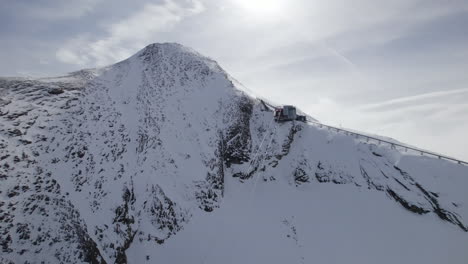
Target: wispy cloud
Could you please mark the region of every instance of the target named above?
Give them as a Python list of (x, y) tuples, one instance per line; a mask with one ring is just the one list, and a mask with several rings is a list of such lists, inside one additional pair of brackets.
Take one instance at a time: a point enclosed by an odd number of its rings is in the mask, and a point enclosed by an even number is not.
[(466, 134), (468, 130), (468, 103), (468, 91), (463, 89), (447, 92), (441, 91), (396, 99), (382, 102), (382, 107), (378, 104), (366, 105), (365, 107), (345, 105), (330, 98), (321, 97), (316, 101), (311, 102), (304, 110), (325, 123), (356, 129), (370, 133), (388, 136), (409, 144), (437, 152), (457, 157), (468, 161)]
[(183, 2), (172, 0), (167, 0), (161, 4), (147, 4), (139, 11), (118, 22), (106, 26), (106, 31), (104, 35), (97, 38), (87, 35), (79, 35), (69, 41), (61, 48), (57, 51), (56, 56), (60, 61), (71, 64), (75, 64), (83, 66), (87, 65), (101, 66), (116, 62), (129, 56), (134, 52), (156, 39), (157, 33), (170, 31), (174, 26), (186, 17), (201, 13), (204, 9), (203, 3), (197, 0)]
[(15, 2), (13, 5), (15, 5), (16, 9), (24, 15), (29, 18), (37, 19), (49, 21), (69, 19), (76, 19), (88, 14), (94, 10), (94, 8), (103, 0), (75, 0), (71, 1), (27, 1), (27, 3), (20, 1)]
[(378, 111), (393, 110), (397, 108), (416, 106), (429, 103), (440, 102), (446, 102), (449, 96), (454, 100), (457, 100), (461, 98), (460, 96), (468, 100), (468, 89), (459, 89), (444, 91), (438, 91), (399, 98), (385, 101), (362, 106), (361, 109), (363, 111)]

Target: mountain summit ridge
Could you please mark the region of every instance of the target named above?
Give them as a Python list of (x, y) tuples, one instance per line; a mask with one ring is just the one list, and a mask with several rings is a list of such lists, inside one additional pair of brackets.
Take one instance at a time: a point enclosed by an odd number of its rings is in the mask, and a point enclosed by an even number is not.
[[(215, 61), (179, 44), (164, 43), (149, 45), (127, 59), (105, 68), (79, 71), (63, 77), (21, 80), (15, 79), (0, 79), (0, 182), (0, 244), (2, 252), (0, 262), (142, 263), (155, 261), (184, 263), (192, 259), (219, 263), (223, 254), (230, 255), (231, 241), (244, 245), (245, 254), (233, 257), (232, 262), (296, 262), (313, 261), (318, 240), (312, 238), (320, 232), (312, 223), (321, 223), (321, 215), (329, 214), (334, 216), (322, 219), (341, 225), (347, 223), (348, 216), (368, 224), (374, 232), (384, 232), (376, 227), (375, 222), (392, 225), (391, 232), (399, 232), (397, 222), (404, 218), (418, 235), (430, 237), (430, 227), (453, 235), (452, 243), (459, 258), (463, 253), (459, 245), (467, 240), (467, 198), (463, 186), (467, 185), (468, 168), (447, 161), (410, 155), (374, 144), (369, 144), (301, 122), (274, 123), (272, 114), (260, 100), (244, 92)], [(357, 201), (356, 208), (364, 217), (354, 215), (334, 200), (335, 196)], [(274, 241), (274, 253), (259, 245), (262, 236)], [(377, 210), (382, 214), (398, 216), (387, 221), (369, 213), (367, 207)], [(206, 236), (208, 241), (194, 241), (189, 236)], [(206, 235), (215, 229), (227, 237)], [(306, 210), (309, 202), (314, 206), (315, 214)], [(382, 204), (382, 209), (371, 202), (374, 198)], [(431, 242), (427, 247), (436, 248), (439, 242)], [(419, 228), (415, 219), (426, 223)], [(258, 246), (261, 253), (249, 250)], [(177, 247), (185, 247), (187, 251), (179, 252)], [(388, 256), (388, 263), (398, 260)], [(368, 241), (366, 245), (373, 248), (373, 241)], [(327, 204), (336, 210), (327, 211)], [(220, 251), (211, 252), (212, 246)], [(310, 249), (311, 255), (302, 249)]]

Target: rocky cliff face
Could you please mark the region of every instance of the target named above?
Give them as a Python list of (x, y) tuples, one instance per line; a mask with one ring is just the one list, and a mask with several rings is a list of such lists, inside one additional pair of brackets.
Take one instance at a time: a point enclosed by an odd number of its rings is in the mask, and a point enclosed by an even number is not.
[[(238, 89), (229, 76), (214, 61), (178, 44), (151, 44), (127, 60), (102, 69), (79, 71), (64, 77), (36, 79), (0, 79), (0, 241), (2, 262), (21, 263), (59, 262), (130, 263), (127, 252), (131, 248), (161, 246), (184, 229), (195, 215), (211, 213), (219, 208), (226, 191), (235, 192), (225, 184), (227, 180), (256, 188), (257, 183), (267, 186), (276, 182), (301, 190), (306, 186), (325, 183), (354, 185), (357, 190), (377, 191), (410, 212), (427, 215), (431, 214), (468, 232), (466, 221), (468, 215), (462, 190), (437, 184), (445, 176), (464, 182), (468, 169), (448, 162), (406, 155), (329, 132), (304, 123), (273, 123), (271, 112), (258, 100)], [(447, 174), (433, 176), (435, 171)]]

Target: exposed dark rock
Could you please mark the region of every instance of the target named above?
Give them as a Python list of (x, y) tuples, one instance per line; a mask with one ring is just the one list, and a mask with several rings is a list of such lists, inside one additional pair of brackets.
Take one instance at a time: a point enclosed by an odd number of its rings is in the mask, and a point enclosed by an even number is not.
[(262, 111), (265, 111), (270, 112), (271, 110), (270, 109), (263, 100), (260, 100), (261, 103), (263, 107)]
[(327, 162), (325, 162), (319, 161), (316, 168), (315, 175), (316, 179), (320, 182), (322, 183), (327, 182), (332, 182), (336, 184), (342, 184), (351, 183), (354, 177), (353, 176), (348, 174), (344, 171), (331, 165)]
[(410, 211), (419, 214), (425, 214), (429, 212), (430, 211), (410, 203), (401, 197), (392, 190), (388, 188), (386, 191), (388, 195), (394, 199), (399, 203), (405, 208)]
[(115, 263), (127, 263), (127, 257), (125, 252), (130, 246), (133, 241), (137, 231), (133, 227), (134, 222), (135, 224), (135, 219), (131, 211), (130, 211), (133, 207), (135, 200), (135, 196), (132, 188), (124, 187), (122, 198), (124, 203), (115, 209), (114, 225), (114, 230), (123, 240), (122, 245), (115, 248), (115, 256), (116, 258)]
[(433, 212), (437, 215), (443, 220), (447, 221), (456, 225), (466, 232), (468, 232), (468, 226), (465, 226), (459, 219), (457, 215), (442, 208), (441, 208), (439, 203), (437, 199), (438, 196), (435, 195), (431, 192), (429, 192), (423, 188), (420, 184), (416, 183), (415, 184), (415, 185), (425, 196), (430, 202), (433, 208)]
[(30, 236), (31, 232), (27, 224), (17, 223), (17, 228), (16, 232), (19, 234), (19, 239), (26, 240), (30, 239)]
[(278, 160), (280, 160), (289, 153), (291, 146), (294, 140), (294, 136), (300, 131), (302, 130), (302, 125), (300, 124), (294, 124), (291, 128), (288, 135), (286, 140), (282, 145), (282, 152), (274, 156)]
[(167, 239), (173, 235), (181, 229), (184, 222), (186, 222), (186, 216), (185, 212), (181, 211), (178, 205), (171, 200), (166, 195), (160, 186), (156, 185), (151, 187), (151, 192), (153, 197), (152, 200), (146, 201), (143, 208), (148, 214), (151, 218), (151, 222), (153, 226), (159, 230), (157, 237), (153, 235), (148, 235), (148, 237), (158, 243), (162, 244)]
[(8, 132), (10, 136), (20, 136), (24, 134), (20, 131), (22, 130), (16, 129), (11, 129), (13, 130), (9, 130)]
[(216, 208), (218, 207), (218, 203), (217, 203), (219, 199), (218, 193), (211, 188), (210, 187), (206, 187), (203, 183), (199, 183), (195, 185), (200, 189), (195, 194), (198, 201), (200, 205), (198, 206), (202, 209), (207, 212), (211, 212)]
[(397, 166), (393, 166), (404, 178), (404, 179), (409, 181), (414, 182), (414, 180), (409, 174), (398, 167)]
[(64, 93), (64, 89), (62, 88), (52, 88), (48, 90), (48, 93), (54, 95), (56, 95)]
[(32, 143), (32, 141), (24, 139), (19, 139), (18, 141), (24, 145), (28, 145)]
[(14, 190), (9, 190), (7, 194), (7, 197), (10, 198), (20, 195), (18, 194), (20, 193)]
[[(404, 171), (400, 168), (396, 166), (394, 167), (404, 178), (412, 183), (412, 185), (416, 186), (419, 191), (423, 194), (425, 198), (430, 204), (434, 213), (440, 218), (445, 221), (449, 222), (458, 226), (467, 233), (468, 231), (468, 226), (466, 226), (460, 221), (459, 217), (454, 213), (450, 212), (445, 209), (441, 208), (438, 200), (438, 196), (436, 193), (425, 190), (422, 186), (413, 179), (408, 173)], [(398, 200), (405, 208), (409, 209), (402, 203)], [(428, 212), (430, 210), (423, 209)]]
[(294, 180), (297, 186), (303, 183), (309, 182), (309, 177), (305, 171), (301, 168), (296, 168), (293, 174), (294, 176)]
[(408, 191), (412, 191), (410, 189), (399, 180), (397, 178), (393, 178), (395, 181)]
[(317, 165), (317, 169), (315, 173), (316, 178), (319, 182), (323, 183), (324, 182), (328, 182), (330, 181), (330, 177), (328, 176), (332, 173), (330, 171), (326, 171), (321, 162), (319, 161)]
[(375, 184), (372, 180), (372, 179), (368, 174), (363, 165), (360, 165), (360, 169), (362, 177), (366, 180), (367, 184), (369, 189), (375, 189), (381, 191), (385, 190), (383, 186), (379, 184)]
[(13, 113), (8, 115), (7, 118), (11, 120), (17, 119), (17, 118), (28, 114), (29, 111), (22, 111), (24, 112), (19, 112)]
[(250, 123), (250, 119), (252, 114), (253, 106), (253, 102), (248, 97), (244, 97), (239, 100), (237, 108), (232, 114), (232, 115), (236, 116), (236, 120), (232, 126), (228, 130), (224, 136), (225, 140), (224, 147), (223, 156), (227, 169), (233, 164), (240, 164), (249, 161), (249, 155), (251, 144)]
[(106, 262), (102, 256), (98, 248), (96, 243), (91, 239), (86, 231), (80, 226), (75, 226), (76, 232), (77, 232), (77, 236), (80, 242), (79, 247), (83, 252), (83, 260), (86, 262), (93, 264), (106, 264)]
[(117, 248), (117, 254), (115, 262), (117, 264), (126, 264), (127, 262), (127, 257), (125, 253), (125, 252), (130, 246), (133, 241), (135, 236), (137, 232), (135, 231), (130, 237), (130, 238), (125, 241), (123, 246)]
[(133, 191), (131, 191), (127, 188), (125, 188), (123, 193), (123, 197), (124, 203), (120, 206), (115, 209), (115, 214), (114, 223), (117, 222), (122, 223), (128, 226), (129, 225), (134, 223), (134, 217), (129, 215), (129, 205), (134, 202), (134, 196)]

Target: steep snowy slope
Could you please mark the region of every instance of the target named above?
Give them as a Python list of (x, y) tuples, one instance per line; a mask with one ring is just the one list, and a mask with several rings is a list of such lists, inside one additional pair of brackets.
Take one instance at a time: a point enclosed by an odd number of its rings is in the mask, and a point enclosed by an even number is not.
[(178, 44), (152, 44), (126, 60), (103, 69), (79, 71), (64, 77), (40, 79), (0, 79), (0, 230), (1, 262), (10, 263), (70, 262), (113, 263), (193, 263), (309, 263), (313, 261), (339, 263), (349, 259), (353, 262), (390, 262), (422, 259), (428, 263), (439, 263), (444, 259), (452, 263), (465, 263), (468, 242), (467, 207), (468, 168), (446, 161), (404, 154), (387, 148), (366, 143), (303, 123), (272, 123), (272, 114), (261, 102), (237, 88), (235, 83), (214, 61)]

